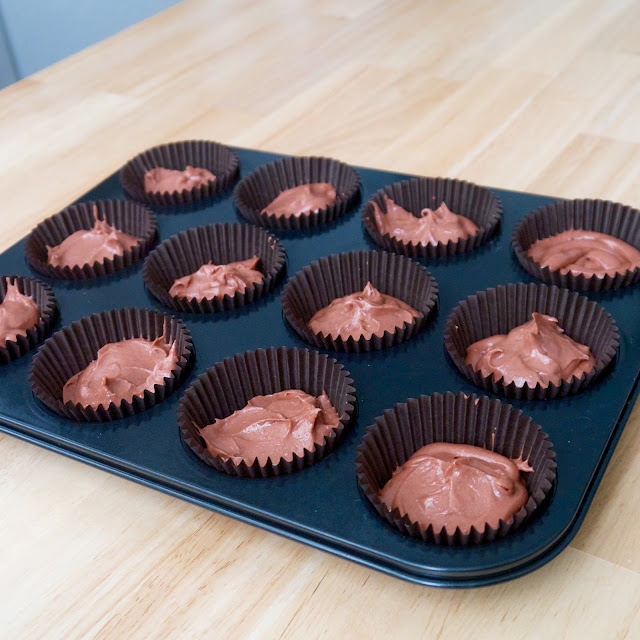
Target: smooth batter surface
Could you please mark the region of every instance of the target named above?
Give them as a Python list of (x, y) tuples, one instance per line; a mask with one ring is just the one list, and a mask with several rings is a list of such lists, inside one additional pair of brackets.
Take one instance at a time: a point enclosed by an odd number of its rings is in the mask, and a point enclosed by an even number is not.
[(537, 241), (528, 249), (527, 256), (542, 266), (564, 274), (571, 273), (575, 275), (596, 276), (603, 279), (607, 275), (614, 277), (618, 273), (623, 274), (640, 266), (640, 252), (628, 243), (609, 235), (598, 232), (572, 229)]
[(69, 267), (89, 265), (111, 259), (117, 255), (121, 256), (140, 242), (141, 238), (132, 236), (110, 225), (103, 220), (99, 220), (97, 210), (95, 206), (93, 212), (96, 221), (92, 229), (83, 229), (75, 232), (69, 236), (60, 244), (52, 247), (47, 245), (48, 263), (55, 267)]
[(443, 201), (435, 211), (428, 208), (421, 209), (420, 216), (415, 216), (385, 195), (384, 200), (386, 208), (385, 214), (375, 201), (372, 201), (376, 226), (381, 234), (387, 234), (406, 244), (411, 243), (415, 244), (434, 245), (451, 241), (456, 242), (461, 239), (465, 239), (478, 232), (478, 227), (468, 218), (451, 212)]
[(269, 395), (257, 396), (251, 399), (246, 406), (223, 419), (218, 420), (202, 429), (201, 433), (211, 453), (239, 464), (243, 461), (250, 465), (257, 459), (261, 466), (266, 465), (269, 458), (274, 464), (283, 458), (291, 462), (294, 453), (301, 457), (305, 450), (313, 450), (315, 444), (322, 444), (324, 440), (339, 424), (339, 417), (325, 392), (317, 398), (297, 389), (290, 389)]
[(226, 295), (232, 296), (238, 291), (242, 293), (246, 288), (259, 283), (265, 278), (264, 274), (258, 270), (259, 258), (255, 256), (249, 259), (222, 265), (206, 264), (193, 273), (175, 280), (169, 291), (170, 295), (201, 301), (202, 299), (222, 298)]
[(368, 341), (373, 335), (382, 336), (386, 330), (391, 332), (419, 316), (417, 311), (404, 302), (392, 296), (381, 293), (369, 281), (363, 291), (354, 293), (334, 300), (326, 307), (316, 312), (309, 321), (308, 326), (313, 332), (334, 338), (339, 337), (346, 341), (350, 336), (357, 340), (362, 336)]
[(315, 213), (333, 204), (337, 197), (336, 191), (331, 183), (309, 183), (284, 190), (269, 204), (264, 208), (263, 213), (272, 214), (281, 217), (299, 217), (306, 214)]
[(35, 300), (29, 296), (20, 293), (17, 285), (13, 284), (7, 284), (7, 290), (4, 298), (0, 304), (0, 346), (5, 348), (7, 341), (15, 341), (18, 335), (26, 335), (28, 330), (36, 326), (40, 320), (40, 314)]
[[(425, 529), (431, 524), (437, 533), (444, 527), (449, 534), (453, 534), (458, 527), (463, 534), (468, 534), (473, 526), (478, 531), (484, 530), (486, 524), (497, 529), (500, 520), (507, 521), (525, 505), (528, 499), (528, 492), (517, 465), (519, 461), (513, 461), (501, 455), (479, 447), (447, 443), (433, 443), (419, 449), (400, 467), (395, 470), (391, 478), (380, 491), (380, 498), (391, 511), (395, 508)], [(525, 463), (521, 463), (522, 470), (533, 470)]]
[(190, 190), (216, 180), (216, 176), (205, 168), (195, 168), (188, 165), (183, 171), (157, 167), (146, 171), (144, 178), (144, 186), (146, 192), (160, 194), (178, 192), (185, 190)]
[(506, 335), (495, 335), (471, 344), (467, 349), (466, 363), (484, 376), (492, 375), (496, 381), (502, 377), (506, 386), (514, 381), (517, 387), (522, 387), (526, 384), (533, 388), (538, 384), (546, 388), (549, 384), (560, 385), (562, 380), (569, 381), (575, 376), (579, 377), (584, 373), (588, 373), (597, 365), (589, 347), (578, 343), (565, 334), (563, 330), (558, 324), (557, 318), (539, 313), (532, 313), (532, 320), (513, 329)]
[(124, 401), (131, 402), (134, 396), (142, 396), (145, 390), (153, 391), (156, 384), (164, 385), (164, 378), (169, 377), (178, 360), (178, 356), (175, 342), (170, 345), (166, 344), (162, 336), (153, 341), (141, 338), (129, 339), (107, 344), (100, 348), (95, 359), (83, 370), (77, 373), (66, 382), (63, 389), (63, 402), (78, 403), (85, 407), (91, 406), (96, 410), (100, 404), (107, 408), (112, 401), (116, 406)]

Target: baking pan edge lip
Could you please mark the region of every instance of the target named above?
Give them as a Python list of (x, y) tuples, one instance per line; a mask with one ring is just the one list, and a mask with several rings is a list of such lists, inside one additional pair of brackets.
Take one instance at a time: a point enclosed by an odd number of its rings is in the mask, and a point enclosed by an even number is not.
[[(148, 465), (138, 465), (114, 454), (110, 454), (40, 428), (36, 421), (0, 415), (0, 430), (25, 440), (125, 478), (272, 532), (400, 579), (423, 585), (451, 588), (465, 588), (483, 586), (504, 582), (526, 574), (544, 565), (568, 546), (581, 526), (638, 396), (640, 384), (640, 375), (635, 364), (625, 379), (626, 394), (621, 394), (616, 404), (616, 415), (609, 420), (607, 439), (599, 448), (597, 462), (590, 467), (590, 479), (582, 485), (582, 496), (571, 514), (566, 514), (566, 527), (559, 521), (554, 530), (563, 529), (556, 535), (550, 530), (545, 536), (546, 542), (519, 549), (520, 557), (514, 560), (515, 553), (503, 564), (493, 564), (479, 570), (477, 562), (472, 572), (440, 566), (431, 567), (401, 560), (398, 564), (398, 558), (369, 548), (375, 546), (375, 541), (348, 541), (350, 533), (323, 534), (321, 528), (297, 524), (281, 516), (273, 516), (268, 512), (223, 495), (205, 496), (207, 489), (175, 479), (161, 470), (152, 471)], [(548, 195), (517, 191), (500, 187), (485, 187), (499, 195), (504, 193), (511, 202), (523, 196), (552, 201), (558, 199)], [(286, 155), (233, 146), (233, 150), (251, 154), (251, 161), (262, 164)], [(355, 167), (364, 174), (384, 173), (389, 180), (413, 177), (408, 174), (385, 169)], [(94, 184), (89, 193), (117, 178), (117, 172)], [(1, 252), (4, 254), (24, 244), (23, 238)], [(21, 262), (20, 272), (31, 275)], [(594, 300), (601, 300), (608, 309), (607, 300), (588, 296)], [(85, 194), (75, 201), (85, 201), (89, 195)], [(72, 288), (62, 284), (60, 288)]]
[(468, 571), (406, 563), (344, 542), (334, 537), (325, 535), (318, 531), (297, 526), (288, 521), (274, 518), (257, 509), (248, 508), (232, 500), (225, 501), (222, 496), (208, 500), (187, 490), (185, 485), (172, 485), (168, 478), (149, 470), (145, 470), (90, 448), (79, 446), (73, 442), (50, 437), (23, 422), (0, 415), (0, 431), (57, 452), (74, 459), (217, 512), (349, 560), (392, 576), (425, 586), (452, 588), (467, 588), (491, 585), (517, 578), (543, 566), (566, 548), (577, 533), (584, 519), (640, 391), (640, 375), (637, 375), (605, 449), (582, 500), (572, 519), (550, 541), (507, 564), (497, 564), (490, 569), (475, 569)]
[(460, 588), (476, 587), (499, 583), (521, 576), (543, 565), (561, 552), (575, 536), (593, 496), (592, 490), (576, 515), (576, 519), (550, 544), (529, 554), (524, 558), (509, 565), (501, 565), (489, 573), (477, 570), (470, 573), (453, 571), (445, 568), (427, 567), (420, 571), (419, 566), (396, 562), (390, 562), (381, 555), (362, 553), (356, 548), (321, 534), (296, 527), (279, 520), (273, 521), (250, 510), (245, 513), (238, 510), (238, 504), (232, 501), (227, 504), (206, 500), (181, 488), (165, 484), (153, 474), (140, 473), (140, 469), (132, 469), (114, 459), (94, 451), (96, 457), (81, 448), (66, 447), (52, 439), (40, 438), (37, 432), (32, 433), (24, 423), (7, 420), (4, 416), (0, 416), (0, 431), (98, 468), (200, 506), (318, 549), (407, 581), (431, 587)]

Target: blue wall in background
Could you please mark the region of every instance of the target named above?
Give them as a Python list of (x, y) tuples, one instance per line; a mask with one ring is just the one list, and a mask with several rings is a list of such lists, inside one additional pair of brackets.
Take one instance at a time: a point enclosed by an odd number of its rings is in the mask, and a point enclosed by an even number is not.
[(177, 0), (0, 0), (0, 88), (14, 80), (25, 77), (115, 33), (177, 3)]

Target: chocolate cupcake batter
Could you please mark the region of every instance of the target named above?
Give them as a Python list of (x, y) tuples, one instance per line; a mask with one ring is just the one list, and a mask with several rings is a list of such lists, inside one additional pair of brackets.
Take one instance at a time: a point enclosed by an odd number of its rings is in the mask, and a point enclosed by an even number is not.
[(609, 235), (597, 232), (578, 229), (571, 229), (550, 237), (536, 241), (527, 251), (527, 256), (544, 267), (548, 267), (552, 271), (559, 271), (563, 274), (571, 273), (575, 275), (596, 276), (603, 279), (607, 275), (613, 277), (618, 273), (622, 274), (640, 267), (640, 252), (628, 243)]
[(573, 376), (579, 377), (593, 369), (596, 363), (589, 347), (578, 343), (565, 334), (555, 317), (533, 312), (531, 321), (514, 328), (506, 335), (495, 335), (472, 344), (468, 347), (465, 362), (484, 376), (492, 376), (496, 382), (503, 378), (505, 386), (514, 381), (516, 386), (521, 387), (528, 385), (533, 388), (538, 384), (545, 388), (552, 384), (559, 386), (563, 380), (569, 382)]
[(144, 180), (145, 191), (149, 193), (159, 193), (157, 194), (179, 192), (185, 190), (190, 190), (216, 180), (216, 176), (205, 168), (196, 168), (188, 165), (183, 171), (158, 167), (145, 171)]
[(6, 347), (7, 341), (15, 341), (18, 335), (26, 336), (28, 331), (36, 326), (41, 319), (37, 304), (34, 299), (20, 292), (17, 285), (7, 283), (7, 290), (4, 298), (0, 304), (0, 347)]
[(400, 467), (396, 469), (379, 494), (382, 501), (390, 510), (396, 509), (426, 530), (431, 524), (436, 533), (444, 527), (451, 536), (458, 527), (463, 534), (468, 534), (472, 527), (482, 532), (486, 525), (497, 529), (501, 520), (506, 522), (526, 504), (529, 495), (519, 470), (532, 471), (531, 467), (521, 461), (513, 461), (497, 453), (476, 446), (448, 443), (433, 443), (419, 449)]
[(260, 259), (254, 255), (251, 259), (220, 265), (215, 265), (210, 262), (204, 265), (192, 274), (176, 279), (169, 290), (169, 295), (202, 301), (203, 299), (222, 298), (226, 295), (232, 296), (238, 291), (243, 293), (247, 287), (260, 283), (265, 277), (263, 273), (257, 269)]
[(381, 234), (387, 234), (406, 244), (430, 244), (434, 245), (466, 239), (479, 231), (478, 227), (468, 218), (451, 212), (443, 201), (435, 211), (428, 208), (422, 209), (419, 216), (415, 216), (385, 195), (384, 200), (386, 211), (385, 214), (376, 202), (372, 201), (376, 226)]
[(178, 355), (175, 342), (170, 345), (166, 344), (162, 336), (153, 341), (142, 338), (129, 339), (106, 344), (99, 349), (97, 356), (87, 367), (70, 378), (63, 387), (63, 403), (69, 402), (96, 409), (101, 405), (106, 409), (112, 401), (116, 406), (125, 401), (131, 402), (134, 396), (142, 396), (146, 390), (153, 391), (156, 384), (163, 385), (165, 378), (170, 376), (178, 361)]
[(98, 208), (94, 206), (93, 213), (96, 221), (92, 229), (80, 229), (69, 236), (60, 244), (52, 247), (47, 245), (48, 263), (55, 267), (70, 267), (91, 265), (95, 262), (103, 262), (107, 259), (111, 259), (117, 255), (121, 256), (139, 243), (142, 239), (128, 234), (110, 225), (106, 222), (98, 218)]
[(269, 204), (264, 208), (263, 212), (269, 215), (274, 214), (279, 217), (299, 217), (306, 214), (315, 213), (335, 203), (337, 196), (334, 186), (329, 183), (311, 183), (297, 186), (283, 191)]
[(202, 429), (201, 433), (211, 454), (239, 464), (243, 461), (250, 466), (257, 459), (260, 466), (266, 465), (269, 459), (275, 464), (282, 459), (292, 461), (293, 455), (304, 456), (304, 450), (312, 450), (316, 444), (322, 444), (327, 436), (339, 425), (339, 418), (337, 412), (324, 392), (317, 398), (297, 389), (290, 389), (273, 394), (253, 397), (245, 407), (222, 419), (218, 420)]
[(334, 300), (326, 307), (317, 311), (309, 321), (308, 326), (313, 332), (334, 338), (339, 337), (346, 341), (350, 336), (357, 340), (362, 336), (368, 341), (374, 335), (382, 336), (387, 331), (392, 332), (406, 322), (409, 323), (420, 314), (404, 302), (392, 296), (381, 293), (369, 281), (363, 291), (354, 293)]

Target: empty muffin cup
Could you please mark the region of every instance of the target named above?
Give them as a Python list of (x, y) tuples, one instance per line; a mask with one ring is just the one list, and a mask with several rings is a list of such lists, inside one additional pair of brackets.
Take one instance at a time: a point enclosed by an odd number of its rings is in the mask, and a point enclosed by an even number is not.
[(590, 274), (575, 272), (570, 269), (558, 269), (552, 270), (529, 257), (528, 252), (536, 242), (572, 230), (590, 231), (608, 235), (625, 242), (636, 250), (640, 250), (640, 210), (618, 203), (600, 200), (560, 200), (535, 210), (519, 221), (513, 232), (512, 239), (513, 250), (519, 262), (528, 273), (546, 283), (581, 291), (605, 291), (633, 285), (640, 280), (640, 267), (613, 269), (614, 273)]
[[(362, 219), (363, 227), (374, 242), (384, 249), (414, 258), (439, 258), (468, 252), (484, 244), (497, 232), (502, 216), (502, 206), (500, 200), (486, 188), (461, 180), (442, 178), (423, 178), (419, 177), (406, 180), (386, 186), (375, 193), (362, 211)], [(477, 227), (476, 231), (458, 239), (452, 239), (435, 243), (407, 242), (387, 233), (383, 233), (376, 224), (375, 205), (383, 214), (387, 213), (388, 198), (418, 219), (423, 209), (428, 208), (435, 211), (444, 202), (451, 212), (465, 217)]]
[[(237, 155), (227, 146), (212, 141), (192, 140), (165, 144), (154, 147), (139, 154), (126, 163), (119, 172), (120, 182), (127, 196), (137, 201), (156, 206), (178, 206), (190, 204), (216, 196), (229, 188), (237, 178), (239, 171), (239, 161)], [(161, 168), (183, 172), (188, 166), (206, 170), (215, 176), (215, 180), (189, 188), (177, 190), (158, 192), (147, 191), (145, 187), (145, 174), (152, 169)]]
[[(547, 434), (519, 409), (489, 397), (447, 392), (421, 396), (396, 405), (374, 419), (357, 449), (356, 468), (357, 481), (364, 495), (380, 516), (404, 534), (432, 543), (446, 545), (464, 545), (484, 543), (506, 535), (526, 523), (543, 503), (555, 480), (556, 474), (555, 452)], [(440, 442), (475, 446), (501, 455), (530, 469), (521, 473), (528, 495), (523, 506), (506, 520), (499, 519), (497, 526), (484, 525), (463, 530), (459, 527), (426, 525), (411, 520), (397, 508), (391, 509), (381, 500), (380, 492), (397, 468), (401, 467), (412, 455), (426, 445)]]
[(50, 287), (36, 279), (22, 276), (0, 277), (0, 303), (4, 301), (9, 284), (17, 287), (20, 294), (31, 297), (35, 302), (40, 319), (34, 326), (26, 329), (24, 334), (20, 333), (13, 339), (7, 339), (4, 347), (0, 347), (0, 365), (6, 364), (17, 359), (35, 348), (50, 332), (57, 314), (57, 306), (55, 297)]
[[(236, 355), (217, 363), (202, 374), (190, 385), (180, 400), (178, 411), (178, 421), (181, 437), (186, 444), (202, 461), (218, 470), (232, 475), (255, 478), (277, 476), (310, 466), (330, 453), (340, 441), (354, 414), (355, 404), (355, 391), (349, 373), (338, 363), (324, 354), (304, 349), (271, 347)], [(255, 397), (278, 393), (290, 389), (298, 389), (316, 398), (325, 393), (339, 418), (338, 423), (322, 441), (300, 451), (293, 451), (277, 459), (268, 458), (261, 464), (258, 458), (236, 462), (230, 457), (211, 453), (202, 435), (203, 429), (217, 420), (226, 418), (244, 407)]]
[[(603, 307), (583, 296), (554, 286), (518, 283), (499, 286), (478, 292), (462, 301), (455, 307), (447, 318), (444, 334), (445, 347), (453, 363), (462, 375), (482, 389), (516, 399), (548, 399), (565, 396), (585, 389), (601, 376), (616, 356), (619, 344), (619, 333), (615, 321)], [(559, 327), (574, 341), (589, 348), (595, 363), (593, 369), (563, 380), (558, 384), (551, 381), (546, 386), (540, 383), (518, 385), (515, 379), (506, 384), (503, 376), (495, 374), (485, 375), (466, 363), (468, 347), (478, 341), (497, 335), (507, 335), (512, 329), (531, 321), (533, 312), (557, 318)]]
[[(360, 178), (356, 170), (347, 164), (332, 159), (320, 157), (287, 157), (259, 167), (241, 180), (234, 189), (233, 198), (236, 209), (243, 218), (254, 224), (284, 230), (304, 230), (320, 226), (335, 221), (354, 207), (360, 197)], [(299, 186), (319, 183), (330, 184), (335, 192), (335, 201), (331, 204), (314, 209), (300, 215), (278, 215), (264, 211), (283, 191)]]
[[(82, 422), (103, 422), (120, 419), (149, 409), (169, 396), (180, 384), (188, 372), (194, 358), (194, 350), (190, 332), (180, 320), (157, 311), (142, 309), (128, 308), (98, 313), (78, 320), (56, 332), (42, 345), (34, 357), (29, 378), (31, 389), (35, 396), (49, 408), (62, 417)], [(166, 345), (175, 345), (177, 360), (169, 375), (164, 377), (162, 384), (155, 384), (153, 390), (145, 390), (142, 394), (134, 395), (131, 401), (111, 402), (106, 408), (102, 403), (96, 408), (63, 400), (63, 387), (74, 375), (82, 371), (97, 358), (98, 352), (105, 345), (135, 338), (142, 338), (151, 342), (161, 338)]]
[[(148, 253), (157, 240), (158, 230), (155, 216), (147, 207), (124, 200), (103, 200), (84, 202), (73, 205), (46, 219), (36, 226), (28, 236), (25, 246), (25, 255), (30, 266), (39, 273), (49, 278), (64, 280), (85, 280), (110, 275), (131, 265)], [(69, 266), (53, 266), (49, 261), (49, 248), (61, 245), (68, 237), (79, 231), (93, 229), (97, 221), (102, 221), (119, 231), (139, 239), (137, 243), (128, 249), (124, 249), (122, 255), (114, 255), (88, 264)]]
[[(289, 324), (299, 336), (316, 347), (328, 350), (347, 352), (365, 352), (393, 347), (412, 338), (426, 325), (435, 309), (438, 297), (438, 287), (436, 281), (423, 265), (406, 257), (379, 251), (356, 251), (324, 257), (300, 269), (284, 286), (281, 298), (283, 313)], [(393, 297), (412, 308), (418, 315), (391, 330), (372, 334), (369, 339), (363, 334), (358, 338), (315, 332), (309, 327), (309, 322), (318, 311), (327, 307), (335, 300), (364, 290), (369, 283), (382, 294)]]

